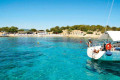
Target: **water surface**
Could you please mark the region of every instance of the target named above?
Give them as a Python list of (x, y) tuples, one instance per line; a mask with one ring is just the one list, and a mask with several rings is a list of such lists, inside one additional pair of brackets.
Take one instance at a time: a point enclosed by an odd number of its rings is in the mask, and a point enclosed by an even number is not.
[[(19, 38), (5, 38), (1, 37), (0, 40), (0, 80), (119, 80), (120, 78), (120, 62), (110, 62), (94, 61), (88, 58), (86, 53), (86, 49), (87, 47), (84, 39), (76, 38), (65, 38), (59, 37), (61, 38), (46, 37), (26, 38), (21, 37)], [(80, 43), (80, 40), (82, 40), (82, 43)]]

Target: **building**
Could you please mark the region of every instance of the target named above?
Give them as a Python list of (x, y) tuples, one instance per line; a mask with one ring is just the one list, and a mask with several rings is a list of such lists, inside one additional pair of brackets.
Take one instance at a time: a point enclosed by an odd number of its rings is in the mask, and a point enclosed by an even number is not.
[(69, 33), (72, 35), (83, 35), (85, 33), (83, 31), (79, 30), (73, 30)]
[(35, 33), (39, 34), (43, 34), (41, 35), (46, 34), (46, 31), (43, 30), (39, 30)]
[(67, 36), (67, 35), (74, 36), (78, 36), (76, 35), (81, 36), (87, 35), (86, 34), (86, 32), (79, 30), (71, 30), (70, 32), (67, 30), (61, 30), (64, 31), (60, 34)]
[(93, 34), (96, 35), (100, 35), (103, 34), (99, 31), (94, 31)]
[(2, 36), (3, 32), (0, 32), (0, 36)]
[(62, 30), (62, 33), (60, 34), (64, 35), (68, 35), (68, 30)]
[(52, 34), (54, 33), (52, 32), (47, 32), (47, 34), (51, 35)]
[(5, 32), (0, 32), (0, 36), (7, 36), (7, 33)]
[(18, 34), (26, 34), (28, 32), (26, 31), (18, 31)]

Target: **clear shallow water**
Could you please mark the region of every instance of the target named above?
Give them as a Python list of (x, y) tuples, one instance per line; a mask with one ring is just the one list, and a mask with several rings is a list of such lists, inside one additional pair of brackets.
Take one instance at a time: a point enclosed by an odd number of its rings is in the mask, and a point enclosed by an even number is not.
[(120, 62), (110, 62), (94, 61), (88, 58), (86, 53), (86, 49), (87, 47), (84, 40), (82, 38), (82, 41), (83, 41), (80, 45), (80, 41), (81, 39), (77, 38), (48, 38), (50, 37), (44, 38), (24, 38), (20, 37), (22, 38), (0, 38), (0, 80), (119, 80), (120, 78)]

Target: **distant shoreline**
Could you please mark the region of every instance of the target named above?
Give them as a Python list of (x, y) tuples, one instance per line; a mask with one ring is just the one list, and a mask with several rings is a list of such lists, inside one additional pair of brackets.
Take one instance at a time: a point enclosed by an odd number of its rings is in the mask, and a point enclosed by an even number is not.
[(5, 36), (0, 36), (1, 37), (72, 37), (85, 38), (99, 38), (101, 36), (99, 35), (89, 34), (83, 35), (85, 36), (81, 35), (68, 35), (54, 34), (49, 35), (47, 34), (43, 35), (33, 34), (9, 34)]
[(9, 36), (0, 36), (1, 37), (11, 37)]

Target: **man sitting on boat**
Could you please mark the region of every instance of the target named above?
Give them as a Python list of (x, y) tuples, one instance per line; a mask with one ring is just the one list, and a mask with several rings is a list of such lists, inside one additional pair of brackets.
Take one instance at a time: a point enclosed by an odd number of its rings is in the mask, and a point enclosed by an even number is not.
[(106, 44), (104, 42), (103, 47), (98, 50), (94, 49), (93, 53), (94, 52), (95, 53), (99, 53), (99, 51), (105, 51), (109, 50), (109, 52), (112, 48), (112, 51), (114, 47), (110, 44), (112, 43), (110, 42)]
[(94, 49), (93, 53), (94, 52), (95, 53), (99, 53), (99, 50)]

